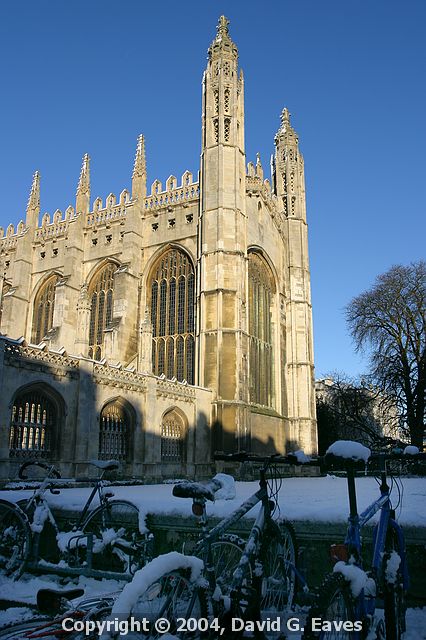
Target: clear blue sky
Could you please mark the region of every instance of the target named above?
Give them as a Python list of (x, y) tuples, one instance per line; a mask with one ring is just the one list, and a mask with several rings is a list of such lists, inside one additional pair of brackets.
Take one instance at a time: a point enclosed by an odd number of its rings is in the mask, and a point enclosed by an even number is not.
[(376, 275), (397, 263), (408, 263), (425, 256), (426, 158), (426, 2), (422, 0), (323, 0), (278, 1), (265, 3), (248, 0), (165, 2), (147, 3), (140, 0), (37, 0), (3, 0), (0, 4), (0, 71), (1, 75), (0, 128), (0, 224), (16, 223), (24, 216), (32, 174), (37, 168), (42, 174), (41, 213), (63, 209), (74, 200), (82, 156), (86, 151), (91, 155), (92, 198), (129, 187), (137, 134), (144, 132), (147, 143), (148, 182), (199, 169), (201, 97), (201, 78), (218, 16), (224, 12), (231, 21), (231, 35), (238, 46), (246, 83), (246, 148), (248, 161), (259, 151), (266, 169), (282, 107), (289, 107), (305, 158), (317, 377), (335, 369), (354, 374), (365, 370), (366, 360), (356, 356), (344, 322), (344, 307), (350, 299), (371, 285)]

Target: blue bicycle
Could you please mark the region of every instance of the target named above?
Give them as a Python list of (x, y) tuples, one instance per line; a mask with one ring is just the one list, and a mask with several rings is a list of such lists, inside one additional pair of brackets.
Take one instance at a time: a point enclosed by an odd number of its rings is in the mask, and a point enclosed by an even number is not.
[[(327, 576), (318, 591), (318, 598), (310, 610), (305, 624), (304, 639), (337, 640), (375, 638), (379, 640), (400, 640), (405, 630), (405, 597), (409, 584), (409, 580), (403, 531), (396, 520), (390, 497), (393, 479), (389, 487), (386, 465), (388, 461), (406, 459), (417, 461), (426, 459), (426, 454), (379, 453), (370, 455), (370, 450), (357, 443), (346, 443), (350, 455), (345, 455), (345, 442), (338, 442), (331, 446), (323, 460), (328, 467), (346, 470), (349, 501), (349, 514), (346, 538), (344, 545), (332, 545), (331, 552), (335, 570)], [(376, 465), (380, 479), (380, 497), (358, 515), (355, 481), (356, 470), (360, 463), (366, 464), (367, 460)], [(379, 511), (380, 515), (373, 533), (373, 551), (371, 565), (366, 572), (364, 568), (361, 543), (361, 529)], [(383, 598), (385, 620), (377, 620), (375, 614), (377, 597)]]

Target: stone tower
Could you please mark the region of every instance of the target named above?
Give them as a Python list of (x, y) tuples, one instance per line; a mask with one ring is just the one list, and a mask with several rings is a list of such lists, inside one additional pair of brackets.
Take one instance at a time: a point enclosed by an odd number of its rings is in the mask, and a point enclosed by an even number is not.
[(234, 446), (234, 439), (244, 446), (247, 426), (246, 408), (247, 392), (242, 383), (246, 376), (244, 365), (247, 360), (246, 328), (245, 323), (246, 245), (244, 118), (244, 89), (243, 74), (238, 69), (238, 52), (228, 33), (228, 21), (222, 15), (217, 30), (217, 34), (208, 51), (208, 62), (203, 81), (201, 178), (200, 195), (199, 264), (199, 369), (201, 386), (216, 388), (215, 422), (220, 426), (222, 435), (217, 444), (226, 448)]

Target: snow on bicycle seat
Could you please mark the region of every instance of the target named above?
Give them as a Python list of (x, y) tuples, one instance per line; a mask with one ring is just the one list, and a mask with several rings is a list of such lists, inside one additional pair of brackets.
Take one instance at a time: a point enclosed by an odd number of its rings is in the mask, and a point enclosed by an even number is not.
[(117, 470), (119, 468), (120, 464), (117, 460), (109, 460), (103, 461), (95, 460), (91, 460), (90, 463), (91, 464), (96, 467), (100, 469), (109, 471), (113, 470)]
[(58, 590), (47, 588), (42, 588), (37, 593), (37, 606), (40, 612), (46, 612), (59, 611), (61, 607), (63, 599), (68, 600), (72, 600), (81, 596), (84, 595), (84, 589), (80, 588), (77, 588), (65, 590)]
[(191, 481), (183, 481), (174, 485), (172, 493), (176, 497), (199, 499), (206, 499), (212, 501), (216, 500), (214, 494), (221, 486), (219, 482), (213, 480), (208, 484), (204, 484)]
[(367, 462), (370, 457), (371, 453), (370, 449), (357, 442), (340, 440), (335, 442), (327, 449), (325, 457), (327, 462), (334, 463), (339, 463), (345, 465), (352, 463)]

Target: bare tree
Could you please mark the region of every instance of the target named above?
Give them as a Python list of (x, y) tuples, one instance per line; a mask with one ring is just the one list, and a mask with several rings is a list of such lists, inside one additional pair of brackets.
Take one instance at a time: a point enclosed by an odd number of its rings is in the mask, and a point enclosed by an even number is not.
[(354, 440), (375, 448), (383, 445), (388, 441), (394, 441), (399, 439), (399, 419), (395, 405), (387, 398), (364, 377), (360, 381), (339, 372), (333, 372), (326, 379), (316, 381), (316, 393), (318, 436), (319, 452), (323, 453), (332, 442), (339, 439)]
[(403, 419), (403, 427), (412, 444), (422, 449), (425, 426), (426, 358), (426, 262), (421, 260), (408, 266), (396, 265), (384, 274), (378, 276), (372, 288), (356, 297), (347, 305), (346, 314), (348, 324), (357, 349), (369, 349), (371, 356), (371, 374), (374, 384), (385, 396), (393, 401)]

